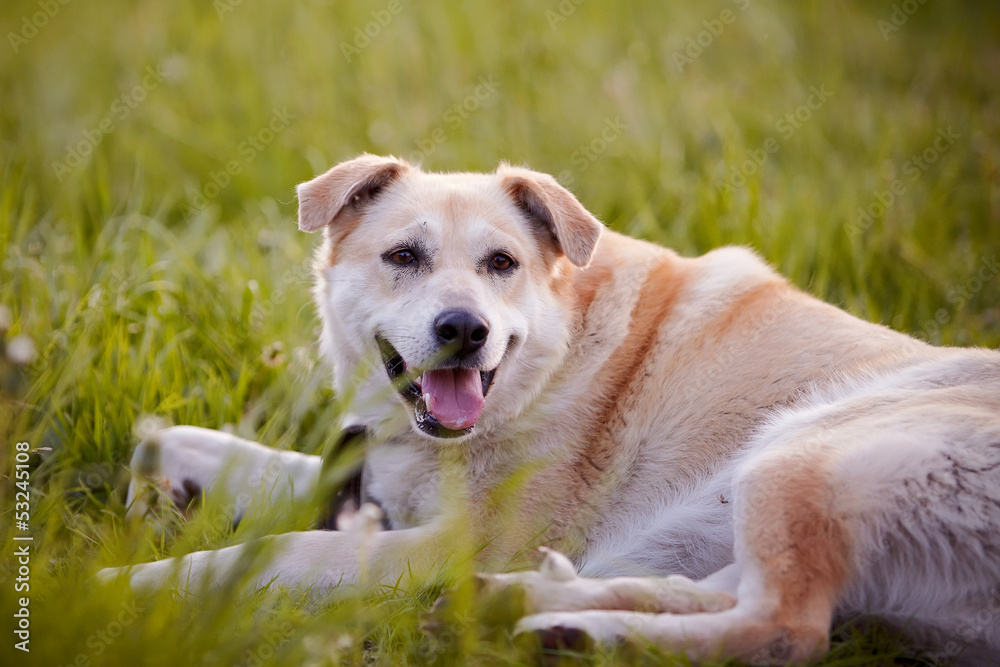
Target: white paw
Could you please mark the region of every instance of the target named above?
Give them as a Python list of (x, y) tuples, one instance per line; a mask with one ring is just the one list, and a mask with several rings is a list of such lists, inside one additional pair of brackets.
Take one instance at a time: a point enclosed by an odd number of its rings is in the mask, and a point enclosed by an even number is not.
[(626, 614), (619, 612), (591, 611), (580, 612), (547, 612), (524, 617), (516, 624), (514, 632), (515, 636), (533, 635), (538, 638), (543, 648), (553, 650), (565, 649), (574, 650), (589, 650), (595, 645), (611, 646), (621, 643), (634, 634), (633, 629), (624, 621)]
[(658, 613), (687, 614), (724, 611), (735, 606), (735, 598), (725, 593), (707, 590), (683, 576), (653, 577), (616, 577), (608, 579), (591, 579), (578, 576), (571, 562), (563, 554), (543, 548), (544, 558), (538, 570), (477, 576), (481, 594), (487, 598), (491, 596), (510, 598), (515, 592), (522, 598), (524, 614), (561, 611), (610, 610)]
[(179, 576), (181, 563), (173, 558), (129, 566), (102, 569), (92, 576), (92, 580), (101, 585), (107, 585), (118, 581), (123, 578), (127, 579), (130, 589), (136, 594), (147, 594), (171, 586), (175, 586), (184, 579)]

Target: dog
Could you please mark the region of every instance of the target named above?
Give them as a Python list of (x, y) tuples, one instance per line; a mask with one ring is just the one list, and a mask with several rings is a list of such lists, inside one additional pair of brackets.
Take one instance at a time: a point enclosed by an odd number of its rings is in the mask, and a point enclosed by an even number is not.
[[(448, 559), (457, 544), (475, 545), (484, 590), (520, 592), (524, 614), (515, 631), (568, 641), (584, 636), (601, 644), (639, 638), (697, 661), (730, 656), (759, 664), (801, 662), (825, 652), (833, 623), (860, 615), (878, 615), (942, 657), (982, 665), (1000, 650), (1000, 352), (937, 347), (860, 319), (794, 288), (747, 248), (726, 247), (694, 259), (608, 230), (550, 175), (503, 164), (492, 174), (430, 173), (396, 158), (361, 155), (298, 187), (300, 229), (326, 235), (316, 255), (315, 299), (322, 322), (320, 349), (332, 366), (334, 391), (346, 404), (340, 429), (365, 441), (364, 465), (354, 483), (355, 501), (380, 506), (387, 530), (306, 531), (264, 538), (272, 556), (251, 582), (319, 591), (366, 583), (412, 583)], [(321, 458), (269, 448), (204, 428), (172, 427), (142, 441), (133, 458), (128, 513), (145, 515), (150, 484), (184, 508), (202, 489), (225, 489), (240, 515), (267, 501), (311, 502), (322, 477)], [(135, 589), (194, 584), (237, 569), (249, 551), (240, 545), (107, 572), (108, 577), (126, 573)]]

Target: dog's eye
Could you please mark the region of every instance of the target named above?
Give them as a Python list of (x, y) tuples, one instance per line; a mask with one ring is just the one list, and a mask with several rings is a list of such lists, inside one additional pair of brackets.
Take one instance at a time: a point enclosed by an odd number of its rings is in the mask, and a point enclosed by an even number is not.
[(413, 251), (407, 248), (402, 248), (404, 249), (397, 250), (390, 254), (390, 259), (395, 263), (401, 265), (405, 265), (413, 263), (416, 259), (416, 257)]
[(497, 253), (492, 258), (490, 262), (493, 269), (503, 272), (515, 267), (515, 261), (508, 255), (504, 253)]

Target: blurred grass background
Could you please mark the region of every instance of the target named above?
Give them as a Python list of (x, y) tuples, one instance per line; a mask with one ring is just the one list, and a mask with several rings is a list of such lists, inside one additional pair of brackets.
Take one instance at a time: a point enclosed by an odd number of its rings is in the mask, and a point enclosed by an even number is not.
[[(435, 591), (403, 596), (387, 590), (345, 603), (317, 603), (279, 596), (174, 600), (166, 595), (136, 611), (118, 590), (85, 591), (81, 581), (96, 568), (241, 541), (204, 517), (164, 539), (121, 523), (126, 464), (138, 424), (156, 420), (228, 429), (272, 446), (316, 452), (330, 439), (337, 410), (314, 346), (317, 321), (309, 301), (309, 260), (315, 240), (296, 232), (293, 185), (361, 151), (401, 155), (434, 170), (491, 170), (503, 159), (555, 174), (609, 227), (695, 254), (726, 243), (751, 245), (800, 287), (862, 316), (943, 344), (1000, 345), (1000, 288), (995, 261), (1000, 248), (1000, 19), (996, 3), (773, 2), (508, 2), (267, 3), (249, 0), (162, 3), (5, 0), (0, 11), (0, 317), (0, 445), (3, 485), (0, 611), (8, 628), (14, 606), (13, 443), (32, 445), (32, 653), (21, 654), (4, 631), (2, 664), (340, 664), (521, 663), (532, 655), (465, 631), (435, 644), (419, 633), (417, 619)], [(838, 640), (825, 664), (889, 663), (907, 647), (875, 631)], [(593, 664), (615, 664), (625, 657), (597, 654)]]

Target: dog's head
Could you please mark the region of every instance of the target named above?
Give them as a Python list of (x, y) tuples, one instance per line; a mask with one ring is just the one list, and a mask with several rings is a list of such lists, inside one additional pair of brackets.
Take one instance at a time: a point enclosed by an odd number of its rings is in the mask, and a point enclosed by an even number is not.
[[(566, 348), (572, 299), (566, 274), (588, 263), (604, 227), (549, 175), (503, 165), (494, 174), (431, 174), (397, 159), (365, 155), (338, 165), (298, 188), (300, 229), (307, 231), (325, 230), (325, 241), (317, 257), (318, 278), (315, 293), (323, 323), (322, 351), (333, 362), (336, 391), (343, 397), (369, 397), (351, 402), (358, 419), (391, 428), (407, 427), (432, 438), (457, 438), (494, 428), (518, 415), (539, 390)], [(378, 359), (380, 367), (367, 372), (364, 359)], [(364, 387), (383, 390), (377, 400)]]

